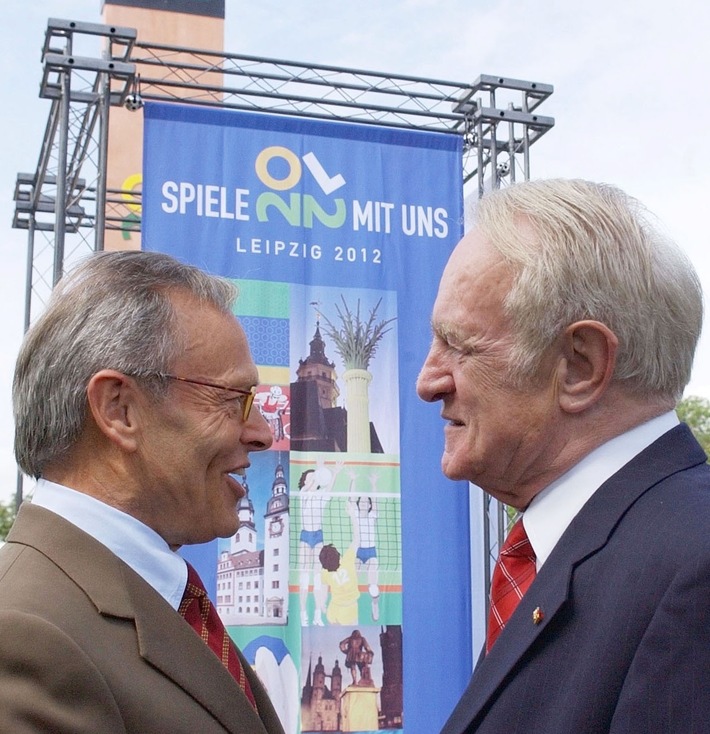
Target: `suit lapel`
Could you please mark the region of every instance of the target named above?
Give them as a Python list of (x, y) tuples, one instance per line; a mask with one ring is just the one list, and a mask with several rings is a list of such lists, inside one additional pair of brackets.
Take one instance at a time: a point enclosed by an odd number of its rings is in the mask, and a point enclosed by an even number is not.
[[(682, 424), (662, 436), (616, 473), (595, 492), (564, 533), (488, 655), (480, 659), (467, 689), (440, 734), (461, 734), (474, 722), (526, 653), (568, 601), (572, 577), (577, 566), (605, 546), (623, 516), (636, 501), (655, 484), (672, 474), (706, 462), (705, 455), (687, 427)], [(532, 613), (539, 609), (543, 619), (536, 624)]]
[(21, 508), (8, 540), (33, 547), (48, 557), (68, 575), (87, 594), (100, 614), (132, 622), (135, 626), (140, 656), (173, 681), (198, 702), (230, 732), (267, 731), (239, 686), (219, 660), (192, 629), (152, 587), (102, 544), (70, 523), (48, 510), (25, 503)]
[(255, 731), (262, 725), (259, 715), (255, 712), (244, 693), (217, 657), (193, 630), (171, 609), (166, 613), (164, 600), (156, 594), (148, 598), (141, 586), (145, 583), (139, 578), (127, 580), (127, 588), (134, 602), (136, 628), (140, 654), (148, 662), (172, 680), (206, 709), (230, 731)]

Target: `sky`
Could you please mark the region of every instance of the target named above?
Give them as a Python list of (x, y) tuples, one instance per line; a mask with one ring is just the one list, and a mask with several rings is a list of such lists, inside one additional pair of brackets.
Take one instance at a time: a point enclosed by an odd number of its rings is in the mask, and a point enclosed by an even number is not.
[[(471, 83), (482, 73), (552, 84), (555, 92), (537, 111), (556, 120), (555, 127), (531, 148), (531, 178), (578, 177), (615, 184), (642, 201), (691, 258), (706, 290), (710, 294), (710, 256), (705, 197), (710, 193), (710, 148), (702, 137), (710, 112), (706, 81), (710, 62), (710, 6), (697, 0), (624, 0), (535, 0), (360, 0), (356, 3), (318, 0), (226, 0), (225, 50), (234, 53)], [(35, 171), (50, 104), (37, 95), (42, 74), (41, 53), (48, 17), (100, 23), (101, 0), (3, 0), (3, 22), (0, 26), (0, 99), (3, 105), (0, 120), (0, 337), (5, 346), (0, 351), (0, 500), (9, 500), (15, 492), (16, 470), (12, 452), (11, 376), (23, 333), (27, 233), (12, 229), (14, 184), (18, 173)], [(688, 394), (710, 397), (710, 326), (702, 336)]]

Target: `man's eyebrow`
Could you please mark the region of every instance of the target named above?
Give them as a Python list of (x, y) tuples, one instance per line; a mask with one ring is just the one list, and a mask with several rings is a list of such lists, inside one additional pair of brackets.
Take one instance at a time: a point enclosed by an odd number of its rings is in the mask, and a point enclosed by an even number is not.
[(440, 338), (447, 343), (455, 342), (459, 342), (462, 340), (462, 336), (460, 332), (454, 324), (443, 322), (437, 322), (431, 321), (431, 328), (433, 335)]
[(434, 337), (439, 339), (449, 346), (461, 350), (474, 350), (477, 342), (476, 337), (470, 334), (465, 334), (460, 330), (456, 324), (443, 322), (434, 323), (432, 320), (431, 325), (432, 332)]

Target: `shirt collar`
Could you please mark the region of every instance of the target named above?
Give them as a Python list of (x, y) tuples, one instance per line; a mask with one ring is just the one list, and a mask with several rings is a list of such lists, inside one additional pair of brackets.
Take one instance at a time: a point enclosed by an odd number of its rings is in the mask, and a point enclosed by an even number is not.
[(568, 526), (584, 505), (602, 484), (645, 448), (679, 423), (676, 412), (670, 411), (636, 427), (608, 441), (595, 449), (567, 472), (544, 489), (533, 499), (523, 516), (523, 524), (536, 555), (536, 564), (538, 572)]
[(171, 549), (162, 537), (149, 527), (132, 516), (83, 493), (40, 478), (32, 497), (32, 503), (51, 511), (68, 521), (100, 542), (128, 565), (161, 595), (174, 609), (178, 609), (187, 580), (187, 570), (185, 560)]

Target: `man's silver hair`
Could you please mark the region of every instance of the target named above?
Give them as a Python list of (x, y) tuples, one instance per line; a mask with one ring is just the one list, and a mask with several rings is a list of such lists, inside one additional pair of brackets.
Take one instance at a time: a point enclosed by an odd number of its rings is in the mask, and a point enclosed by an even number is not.
[(514, 268), (514, 284), (504, 304), (516, 337), (510, 364), (512, 378), (521, 382), (533, 376), (545, 351), (570, 323), (587, 319), (600, 321), (613, 331), (619, 342), (614, 380), (634, 394), (679, 400), (690, 378), (693, 359), (702, 326), (702, 290), (696, 271), (684, 253), (657, 226), (640, 203), (614, 186), (583, 181), (558, 179), (519, 183), (486, 195), (477, 203), (473, 224)]
[[(23, 342), (16, 365), (13, 388), (13, 405), (15, 421), (15, 457), (21, 469), (30, 476), (39, 477), (46, 466), (64, 457), (82, 435), (87, 415), (87, 386), (92, 376), (102, 369), (109, 368), (128, 374), (148, 377), (150, 372), (167, 372), (185, 348), (185, 338), (178, 327), (171, 299), (171, 294), (184, 293), (225, 313), (231, 313), (237, 290), (229, 281), (212, 276), (163, 254), (133, 251), (98, 253), (88, 258), (56, 286), (46, 310), (28, 332)], [(150, 383), (157, 398), (165, 388), (164, 383)]]

